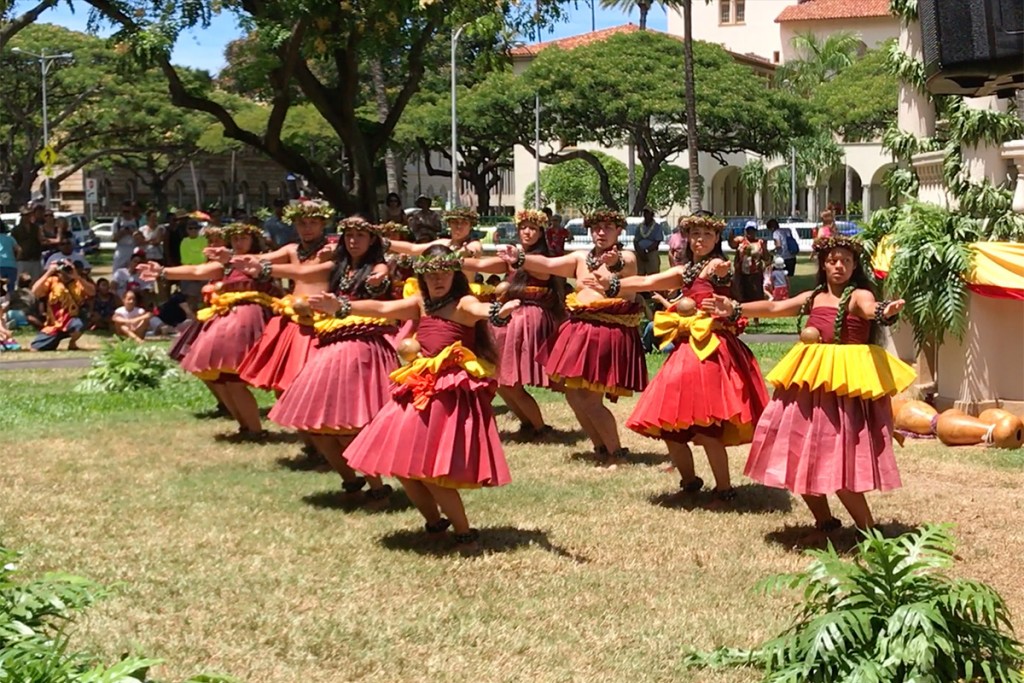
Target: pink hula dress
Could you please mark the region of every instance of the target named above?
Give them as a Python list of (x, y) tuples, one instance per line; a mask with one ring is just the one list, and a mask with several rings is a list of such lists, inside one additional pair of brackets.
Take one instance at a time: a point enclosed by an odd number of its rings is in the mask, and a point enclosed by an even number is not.
[[(750, 443), (757, 422), (768, 403), (768, 396), (759, 366), (751, 351), (737, 336), (735, 326), (708, 317), (701, 313), (687, 318), (672, 312), (660, 312), (655, 315), (655, 333), (676, 345), (663, 366), (640, 397), (627, 423), (627, 427), (645, 436), (686, 443), (698, 434), (720, 439), (726, 446)], [(707, 279), (699, 278), (683, 292), (699, 305), (716, 291)]]
[[(318, 321), (312, 328), (319, 339), (317, 350), (302, 367), (267, 416), (280, 425), (318, 434), (353, 435), (365, 427), (388, 402), (391, 388), (389, 374), (398, 367), (397, 355), (387, 336), (395, 333), (397, 326), (392, 320), (351, 315), (344, 319), (328, 318)], [(351, 296), (355, 300), (368, 297), (364, 289), (361, 296)]]
[(528, 280), (523, 294), (520, 298), (521, 306), (514, 312), (508, 325), (492, 329), (499, 355), (498, 386), (525, 386), (550, 387), (550, 381), (544, 365), (553, 344), (558, 327), (558, 322), (550, 306), (555, 296), (548, 280), (542, 280), (531, 276)]
[(841, 344), (833, 344), (836, 307), (814, 307), (807, 323), (821, 332), (820, 344), (798, 343), (766, 378), (777, 388), (757, 427), (744, 474), (768, 486), (787, 489), (798, 495), (827, 495), (838, 491), (859, 492), (897, 489), (901, 484), (892, 446), (891, 396), (907, 388), (916, 377), (912, 369), (877, 346), (868, 344), (872, 322), (850, 314), (845, 319)]
[(473, 354), (474, 329), (439, 317), (427, 316), (420, 319), (417, 338), (421, 348), (421, 357), (392, 373), (392, 399), (356, 437), (344, 454), (352, 467), (367, 474), (415, 479), (451, 488), (472, 488), (507, 484), (511, 479), (497, 430), (491, 405), (497, 383), (489, 376), (494, 369)]
[(203, 324), (181, 361), (181, 368), (205, 381), (239, 381), (238, 371), (246, 354), (258, 341), (263, 332), (276, 289), (271, 283), (259, 282), (238, 270), (230, 270), (216, 286), (210, 298), (210, 306), (200, 311), (196, 316)]

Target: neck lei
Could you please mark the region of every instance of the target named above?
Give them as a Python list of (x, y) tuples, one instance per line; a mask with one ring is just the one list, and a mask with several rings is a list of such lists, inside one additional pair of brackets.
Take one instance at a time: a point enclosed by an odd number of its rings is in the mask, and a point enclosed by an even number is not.
[(692, 261), (683, 267), (683, 276), (682, 276), (684, 288), (690, 288), (703, 270), (706, 265), (710, 260), (712, 256), (708, 255), (696, 261)]
[(641, 238), (645, 239), (649, 239), (653, 231), (657, 224), (656, 220), (649, 227), (644, 223), (641, 224), (638, 231)]
[[(602, 261), (598, 260), (597, 255), (598, 255), (596, 246), (587, 254), (586, 263), (589, 271), (594, 271), (604, 265)], [(620, 254), (616, 263), (607, 265), (607, 269), (612, 273), (620, 272), (624, 267), (624, 263)], [(618, 249), (620, 245), (615, 246), (600, 253), (605, 253), (614, 249)]]
[(443, 297), (436, 299), (424, 299), (424, 309), (429, 314), (433, 314), (450, 304), (456, 302), (456, 297), (449, 293)]
[(304, 262), (318, 253), (322, 247), (327, 244), (327, 237), (322, 235), (317, 241), (308, 245), (302, 243), (298, 244), (297, 253), (300, 262)]

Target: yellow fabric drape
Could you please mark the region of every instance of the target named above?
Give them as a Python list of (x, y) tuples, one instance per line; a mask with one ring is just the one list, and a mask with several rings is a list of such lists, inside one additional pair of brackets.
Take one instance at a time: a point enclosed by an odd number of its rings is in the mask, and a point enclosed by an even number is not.
[(319, 336), (323, 336), (344, 328), (357, 326), (376, 327), (384, 328), (393, 326), (396, 324), (394, 320), (378, 317), (372, 317), (356, 315), (349, 315), (344, 318), (328, 317), (326, 315), (321, 319), (316, 321), (313, 325), (315, 331)]
[(642, 315), (639, 311), (626, 313), (620, 312), (609, 312), (609, 309), (620, 308), (630, 303), (620, 298), (604, 298), (585, 304), (579, 303), (577, 295), (574, 291), (566, 296), (566, 309), (575, 317), (580, 320), (606, 323), (626, 327), (638, 327), (642, 319)]
[(196, 318), (201, 322), (205, 322), (219, 315), (226, 315), (237, 305), (249, 303), (261, 305), (268, 308), (272, 308), (275, 302), (274, 298), (267, 293), (251, 291), (243, 291), (219, 293), (213, 293), (210, 298), (210, 305), (196, 313)]
[(296, 312), (293, 307), (295, 301), (297, 297), (291, 293), (282, 297), (275, 299), (272, 308), (273, 312), (278, 315), (289, 318), (291, 321), (304, 326), (312, 326), (317, 322), (327, 318), (326, 314), (314, 310), (312, 315), (303, 315)]
[(412, 362), (393, 371), (390, 375), (391, 380), (400, 385), (409, 387), (414, 396), (413, 405), (418, 410), (424, 410), (435, 393), (434, 388), (437, 376), (444, 370), (454, 366), (460, 366), (470, 375), (479, 379), (493, 376), (496, 368), (487, 361), (478, 357), (470, 350), (457, 341), (446, 347), (435, 356), (418, 358)]
[[(980, 293), (1007, 294), (1011, 291), (1024, 292), (1024, 243), (992, 242), (977, 242), (969, 245), (973, 261), (973, 269), (965, 279), (968, 284), (978, 287)], [(894, 257), (898, 247), (887, 236), (879, 245), (873, 257), (872, 266), (875, 272), (883, 275), (889, 272)]]
[(798, 386), (811, 390), (823, 389), (841, 396), (848, 396), (871, 400), (894, 395), (908, 388), (916, 377), (915, 371), (907, 364), (889, 354), (880, 347), (868, 344), (805, 344), (801, 342), (796, 344), (766, 377), (767, 381), (778, 388), (788, 388)]
[(675, 312), (663, 311), (657, 311), (653, 319), (653, 335), (661, 341), (659, 348), (663, 348), (674, 341), (677, 335), (684, 333), (689, 335), (689, 345), (699, 360), (704, 361), (720, 346), (720, 340), (713, 330), (716, 320), (701, 311), (692, 316), (683, 316)]

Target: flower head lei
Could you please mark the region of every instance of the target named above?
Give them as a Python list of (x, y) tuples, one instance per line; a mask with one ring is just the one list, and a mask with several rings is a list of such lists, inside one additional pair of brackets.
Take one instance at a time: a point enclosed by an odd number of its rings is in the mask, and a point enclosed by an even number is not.
[(359, 216), (351, 216), (339, 221), (337, 228), (340, 234), (343, 234), (346, 230), (353, 229), (370, 233), (371, 235), (380, 236), (382, 232), (382, 226), (376, 225), (371, 223)]
[(585, 217), (584, 222), (585, 228), (589, 230), (601, 223), (611, 223), (621, 230), (626, 228), (626, 220), (621, 212), (605, 209), (595, 211)]
[(327, 220), (334, 216), (334, 211), (330, 205), (323, 201), (319, 200), (303, 200), (295, 204), (290, 204), (284, 211), (284, 218), (291, 223), (300, 218), (319, 218)]
[(462, 269), (463, 261), (462, 257), (458, 253), (452, 253), (438, 254), (430, 256), (425, 255), (418, 257), (413, 266), (414, 272), (418, 275), (448, 271), (458, 271)]
[(547, 227), (548, 221), (547, 215), (541, 211), (533, 209), (527, 209), (516, 212), (514, 221), (517, 229), (526, 223), (534, 224), (541, 228)]
[(412, 232), (407, 226), (397, 222), (389, 221), (378, 226), (382, 233), (390, 233), (407, 234)]
[(263, 232), (259, 226), (241, 222), (234, 222), (223, 228), (222, 233), (224, 239), (229, 240), (234, 236), (247, 234), (253, 236), (254, 238), (262, 236)]
[(449, 210), (444, 213), (444, 219), (446, 223), (453, 220), (465, 220), (469, 221), (471, 226), (475, 226), (478, 222), (479, 218), (477, 211), (475, 209), (468, 207), (458, 207), (453, 209)]
[(682, 218), (682, 225), (684, 230), (688, 232), (695, 228), (701, 227), (709, 229), (719, 233), (725, 228), (725, 221), (709, 216), (693, 215)]
[(863, 246), (862, 242), (854, 237), (845, 235), (835, 235), (827, 237), (819, 237), (813, 241), (812, 248), (815, 253), (826, 253), (831, 250), (837, 248), (843, 248), (852, 252), (855, 256), (860, 257), (863, 253)]

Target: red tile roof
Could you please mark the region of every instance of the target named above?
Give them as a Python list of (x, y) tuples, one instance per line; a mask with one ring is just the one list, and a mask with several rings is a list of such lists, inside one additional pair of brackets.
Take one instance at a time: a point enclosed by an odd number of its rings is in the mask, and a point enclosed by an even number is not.
[(633, 33), (640, 30), (638, 26), (632, 23), (559, 39), (538, 43), (530, 44), (514, 48), (509, 53), (514, 57), (534, 56), (547, 47), (555, 46), (566, 50), (605, 40), (613, 35)]
[(891, 16), (889, 6), (889, 0), (806, 0), (797, 4), (786, 7), (778, 16), (775, 21), (779, 23), (794, 21), (804, 21)]
[[(562, 49), (570, 49), (602, 41), (614, 35), (635, 33), (640, 30), (638, 26), (631, 23), (627, 24), (554, 40), (526, 45), (514, 48), (509, 52), (513, 58), (533, 57), (546, 48), (556, 46)], [(744, 62), (752, 66), (775, 68), (776, 65), (766, 58), (752, 53), (742, 54), (726, 50), (738, 61)], [(649, 32), (658, 33), (682, 40), (681, 36), (648, 28)]]

